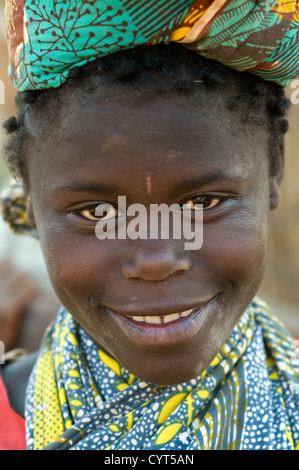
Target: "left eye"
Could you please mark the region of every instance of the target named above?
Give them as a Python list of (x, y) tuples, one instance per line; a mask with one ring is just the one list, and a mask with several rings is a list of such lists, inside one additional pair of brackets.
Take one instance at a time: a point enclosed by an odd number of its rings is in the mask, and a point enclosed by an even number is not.
[(183, 205), (183, 207), (187, 207), (196, 210), (196, 205), (202, 205), (203, 210), (204, 209), (211, 209), (219, 204), (222, 200), (220, 197), (211, 196), (207, 195), (202, 195), (204, 196), (197, 196), (193, 198), (186, 201)]
[(95, 204), (85, 208), (79, 212), (80, 215), (89, 220), (95, 221), (106, 220), (117, 217), (117, 209), (110, 204), (106, 203), (102, 203), (100, 204)]

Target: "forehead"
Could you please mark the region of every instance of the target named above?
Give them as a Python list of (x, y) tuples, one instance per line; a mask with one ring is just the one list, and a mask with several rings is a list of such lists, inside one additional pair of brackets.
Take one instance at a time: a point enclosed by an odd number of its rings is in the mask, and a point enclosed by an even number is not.
[(145, 174), (159, 172), (163, 166), (166, 172), (181, 171), (185, 168), (195, 166), (202, 170), (206, 167), (240, 168), (247, 166), (260, 165), (266, 153), (268, 136), (264, 130), (241, 125), (235, 115), (226, 108), (225, 100), (219, 95), (201, 91), (191, 95), (181, 95), (174, 93), (162, 97), (148, 93), (143, 95), (138, 91), (128, 88), (122, 92), (103, 87), (90, 93), (72, 95), (67, 93), (63, 98), (54, 124), (48, 128), (41, 138), (39, 126), (32, 126), (31, 133), (30, 160), (40, 164), (34, 165), (38, 172), (50, 174), (62, 174), (66, 177), (79, 170), (82, 175), (85, 171), (91, 172), (100, 170), (102, 175), (136, 170)]

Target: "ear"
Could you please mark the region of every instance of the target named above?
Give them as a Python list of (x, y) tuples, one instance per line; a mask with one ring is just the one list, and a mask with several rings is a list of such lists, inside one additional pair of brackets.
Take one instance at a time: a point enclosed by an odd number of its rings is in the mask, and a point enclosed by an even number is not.
[(270, 210), (276, 209), (279, 204), (280, 198), (280, 185), (283, 179), (284, 172), (285, 152), (285, 148), (284, 141), (282, 138), (280, 144), (276, 147), (275, 151), (278, 155), (272, 155), (272, 161), (275, 163), (271, 169), (270, 180)]
[(27, 184), (25, 183), (23, 183), (23, 188), (24, 194), (26, 201), (26, 211), (27, 219), (28, 223), (31, 228), (36, 229), (36, 224), (33, 207), (29, 188)]
[(29, 224), (31, 228), (35, 229), (37, 228), (35, 219), (34, 212), (32, 204), (31, 196), (29, 195), (27, 199), (27, 219)]

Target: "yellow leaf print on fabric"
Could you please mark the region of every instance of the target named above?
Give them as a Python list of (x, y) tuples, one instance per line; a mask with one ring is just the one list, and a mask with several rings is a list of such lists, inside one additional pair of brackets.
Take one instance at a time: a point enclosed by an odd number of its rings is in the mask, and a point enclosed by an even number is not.
[(125, 383), (122, 383), (117, 385), (117, 389), (121, 391), (127, 388), (129, 385)]
[(272, 380), (279, 380), (279, 376), (277, 372), (275, 371), (269, 375), (269, 379)]
[(59, 392), (59, 397), (60, 405), (65, 404), (63, 403), (67, 403), (67, 399), (65, 389), (60, 389)]
[(65, 428), (68, 429), (73, 425), (73, 424), (72, 420), (67, 420), (65, 423)]
[(69, 383), (71, 384), (68, 384), (69, 389), (72, 390), (79, 390), (80, 388), (79, 384), (73, 383)]
[(172, 440), (175, 436), (180, 430), (183, 424), (179, 422), (178, 423), (174, 423), (162, 428), (161, 432), (159, 433), (157, 438), (155, 442), (156, 445), (162, 445)]
[(284, 0), (280, 0), (274, 7), (272, 10), (273, 11), (280, 13), (294, 13), (296, 10), (296, 5), (292, 0), (288, 1)]
[(291, 431), (289, 426), (286, 426), (286, 430), (285, 430), (287, 438), (293, 448), (294, 444), (294, 443)]
[(197, 392), (197, 394), (200, 398), (204, 399), (208, 398), (209, 394), (209, 391), (207, 390), (201, 390)]
[(275, 366), (275, 362), (273, 358), (274, 357), (269, 357), (266, 359), (267, 365), (269, 368)]
[(80, 374), (79, 371), (75, 370), (69, 370), (68, 373), (69, 376), (75, 378), (80, 378)]
[(81, 400), (73, 399), (75, 400), (71, 400), (70, 404), (71, 402), (71, 406), (72, 405), (76, 407), (77, 407), (82, 405), (82, 401)]
[(75, 346), (79, 345), (78, 344), (77, 338), (76, 338), (74, 334), (70, 333), (68, 337), (69, 341)]
[(133, 415), (134, 417), (133, 411), (132, 411), (128, 413), (126, 417), (127, 419), (127, 429), (128, 431), (132, 428), (133, 424)]
[(173, 32), (170, 39), (172, 41), (179, 41), (183, 39), (188, 34), (191, 29), (190, 27), (181, 27)]
[(187, 425), (188, 427), (191, 423), (193, 419), (193, 412), (194, 410), (193, 405), (193, 401), (192, 394), (188, 394), (187, 398), (186, 399), (188, 418)]
[(185, 393), (179, 393), (170, 398), (163, 406), (160, 413), (159, 414), (158, 419), (158, 423), (161, 424), (165, 422), (166, 420), (172, 413), (177, 407), (185, 398), (187, 394)]
[(111, 426), (110, 424), (110, 429), (114, 432), (119, 432), (119, 427), (117, 425), (113, 424)]
[(219, 353), (218, 353), (211, 363), (211, 365), (212, 367), (217, 365), (221, 362), (222, 358), (222, 355)]
[(205, 13), (206, 9), (202, 4), (201, 6), (201, 10), (197, 9), (192, 9), (191, 14), (190, 14), (185, 18), (184, 23), (182, 26), (174, 31), (172, 32), (170, 40), (173, 41), (179, 41), (185, 38), (190, 31), (192, 27), (201, 16)]
[(121, 375), (120, 366), (118, 362), (114, 359), (105, 353), (103, 351), (99, 350), (99, 356), (103, 363), (107, 365), (107, 367), (111, 369), (113, 371), (119, 376)]

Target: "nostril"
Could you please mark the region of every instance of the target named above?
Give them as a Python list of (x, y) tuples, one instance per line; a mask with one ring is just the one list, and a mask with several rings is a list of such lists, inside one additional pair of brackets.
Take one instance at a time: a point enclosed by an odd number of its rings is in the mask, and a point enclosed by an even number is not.
[(140, 279), (152, 281), (161, 281), (171, 276), (181, 274), (187, 271), (191, 268), (191, 264), (190, 260), (186, 258), (178, 259), (164, 252), (162, 256), (152, 255), (153, 256), (138, 255), (125, 261), (122, 267), (122, 275), (128, 279)]
[(144, 273), (141, 275), (134, 274), (129, 272), (126, 273), (125, 276), (128, 279), (136, 280), (140, 279), (152, 281), (161, 281), (171, 276), (173, 276), (186, 272), (182, 270), (179, 270), (175, 272), (168, 272), (163, 275), (158, 275), (155, 273), (152, 274), (148, 273)]

